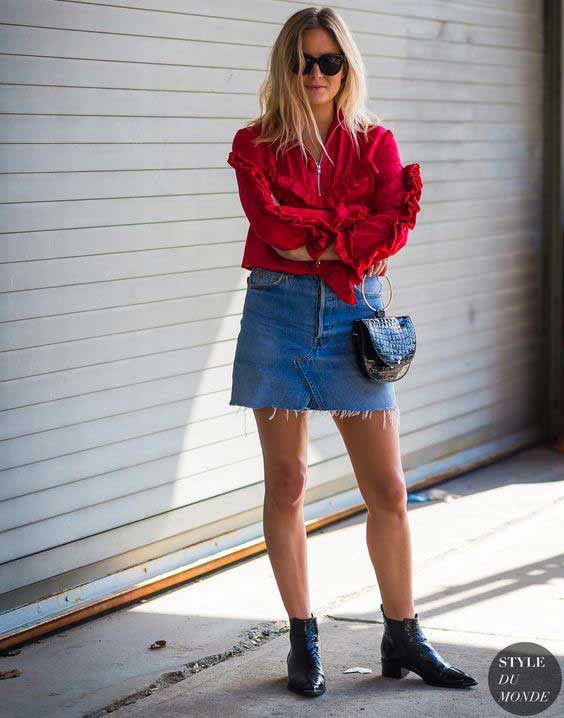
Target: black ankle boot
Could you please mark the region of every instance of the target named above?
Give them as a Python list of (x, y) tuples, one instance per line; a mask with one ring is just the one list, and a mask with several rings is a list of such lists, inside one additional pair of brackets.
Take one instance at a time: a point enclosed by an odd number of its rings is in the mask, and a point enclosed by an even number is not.
[(382, 603), (380, 607), (384, 618), (385, 628), (381, 644), (382, 675), (394, 678), (402, 678), (410, 671), (416, 673), (427, 683), (431, 685), (462, 688), (477, 685), (477, 681), (471, 676), (445, 662), (424, 636), (418, 621), (418, 613), (412, 618), (392, 619), (385, 616)]
[(290, 617), (290, 641), (291, 647), (287, 657), (288, 675), (288, 689), (296, 693), (309, 696), (315, 696), (322, 695), (325, 691), (325, 685), (324, 674), (320, 658), (317, 619), (313, 615), (309, 618), (305, 619)]

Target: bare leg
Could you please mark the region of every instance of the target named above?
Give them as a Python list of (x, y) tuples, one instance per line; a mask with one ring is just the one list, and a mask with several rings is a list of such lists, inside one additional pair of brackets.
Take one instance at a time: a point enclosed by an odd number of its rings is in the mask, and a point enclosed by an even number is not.
[(272, 420), (268, 418), (274, 413), (271, 407), (254, 409), (263, 456), (265, 483), (265, 496), (263, 510), (263, 526), (269, 557), (281, 596), (289, 617), (309, 618), (311, 614), (309, 596), (307, 566), (307, 536), (304, 523), (303, 506), (307, 478), (308, 420), (306, 413), (278, 410)]
[(366, 528), (367, 546), (375, 571), (385, 612), (388, 617), (398, 619), (414, 616), (412, 588), (412, 562), (410, 529), (406, 503), (407, 491), (401, 461), (399, 435), (396, 421), (392, 427), (388, 421), (383, 429), (382, 412), (375, 411), (369, 418), (354, 416), (345, 418), (333, 417), (346, 445), (360, 490), (368, 509)]

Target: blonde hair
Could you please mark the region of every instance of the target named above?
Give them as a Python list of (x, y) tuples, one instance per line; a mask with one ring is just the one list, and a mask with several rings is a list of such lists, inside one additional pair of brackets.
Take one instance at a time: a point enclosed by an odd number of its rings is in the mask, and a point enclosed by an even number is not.
[[(306, 150), (303, 140), (303, 132), (308, 129), (317, 139), (326, 155), (331, 159), (321, 139), (305, 88), (302, 73), (305, 63), (302, 46), (302, 33), (314, 28), (323, 28), (331, 35), (346, 58), (343, 67), (345, 71), (341, 86), (334, 99), (336, 112), (342, 111), (344, 126), (352, 136), (357, 152), (359, 152), (357, 132), (362, 132), (365, 137), (369, 126), (380, 123), (379, 118), (366, 109), (367, 93), (366, 71), (360, 52), (343, 19), (329, 7), (310, 7), (300, 10), (289, 17), (278, 34), (269, 56), (266, 77), (259, 90), (260, 116), (251, 121), (247, 126), (260, 126), (260, 132), (254, 143), (278, 142), (277, 154), (298, 143), (305, 159)], [(292, 65), (297, 57), (299, 61), (299, 70), (297, 74), (292, 73)]]

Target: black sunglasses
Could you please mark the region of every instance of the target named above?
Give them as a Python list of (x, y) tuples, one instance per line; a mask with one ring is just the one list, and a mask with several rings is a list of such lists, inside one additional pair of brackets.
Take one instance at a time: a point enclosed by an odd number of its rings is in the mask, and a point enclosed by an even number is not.
[[(302, 74), (309, 74), (311, 71), (315, 63), (317, 63), (322, 74), (329, 76), (336, 75), (340, 70), (345, 60), (345, 54), (324, 54), (318, 57), (307, 54), (304, 53), (305, 63), (305, 67)], [(299, 69), (299, 61), (297, 56), (292, 67), (292, 71), (297, 74)]]

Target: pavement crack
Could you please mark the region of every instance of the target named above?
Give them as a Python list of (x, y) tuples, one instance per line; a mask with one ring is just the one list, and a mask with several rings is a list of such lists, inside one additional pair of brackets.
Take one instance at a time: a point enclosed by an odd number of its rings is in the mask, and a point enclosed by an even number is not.
[(116, 700), (110, 704), (91, 712), (83, 714), (81, 718), (99, 718), (117, 710), (123, 706), (132, 704), (163, 689), (182, 681), (206, 669), (210, 668), (249, 651), (255, 651), (268, 641), (278, 637), (289, 631), (289, 621), (273, 621), (261, 624), (245, 630), (238, 634), (243, 637), (229, 648), (222, 652), (208, 655), (183, 664), (176, 669), (166, 671), (158, 676), (155, 681), (142, 688)]

